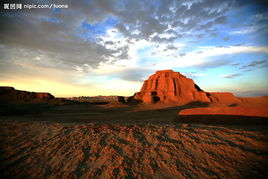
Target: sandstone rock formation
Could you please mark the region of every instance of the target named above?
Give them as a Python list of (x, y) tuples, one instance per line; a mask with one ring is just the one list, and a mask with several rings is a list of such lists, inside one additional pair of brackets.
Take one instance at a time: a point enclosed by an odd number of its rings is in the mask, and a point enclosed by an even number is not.
[(157, 71), (156, 73), (149, 77), (149, 79), (145, 81), (140, 92), (139, 92), (134, 95), (134, 99), (141, 100), (145, 103), (153, 103), (159, 101), (166, 103), (178, 103), (182, 104), (187, 103), (192, 101), (209, 102), (211, 101), (205, 92), (200, 89), (193, 81), (192, 79), (187, 78), (178, 72), (174, 72), (171, 70), (164, 70), (162, 71)]
[(12, 87), (0, 87), (0, 101), (5, 102), (24, 102), (40, 100), (45, 100), (54, 99), (54, 96), (49, 93), (45, 93), (41, 92), (42, 93), (36, 92), (32, 92), (17, 90)]
[(158, 71), (154, 74), (150, 76), (148, 80), (145, 80), (140, 92), (135, 93), (134, 98), (136, 100), (140, 100), (144, 103), (154, 103), (159, 102), (173, 104), (186, 104), (192, 102), (200, 102), (204, 103), (217, 102), (229, 103), (227, 104), (239, 103), (240, 100), (231, 93), (208, 93), (202, 90), (195, 84), (193, 80), (186, 77), (178, 72), (175, 72), (171, 70), (164, 70), (162, 71)]

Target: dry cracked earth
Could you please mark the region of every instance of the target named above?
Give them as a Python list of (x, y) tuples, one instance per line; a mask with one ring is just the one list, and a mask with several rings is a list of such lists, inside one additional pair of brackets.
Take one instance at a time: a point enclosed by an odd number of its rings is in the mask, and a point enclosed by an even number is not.
[(0, 116), (0, 164), (1, 175), (6, 178), (267, 178), (268, 174), (266, 167), (268, 163), (268, 126), (237, 126), (219, 125), (185, 124), (180, 123), (173, 118), (177, 115), (178, 108), (157, 109), (140, 111), (130, 107), (122, 108), (116, 108), (74, 105), (56, 107), (37, 114), (28, 114), (13, 116)]

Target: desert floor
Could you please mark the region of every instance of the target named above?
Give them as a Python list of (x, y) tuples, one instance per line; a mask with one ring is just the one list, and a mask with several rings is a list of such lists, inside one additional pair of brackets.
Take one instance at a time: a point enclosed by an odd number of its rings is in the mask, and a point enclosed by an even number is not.
[(35, 105), (15, 107), (8, 112), (14, 115), (8, 115), (2, 112), (0, 119), (0, 165), (1, 175), (7, 178), (108, 178), (267, 178), (268, 174), (267, 168), (268, 164), (268, 125), (246, 125), (202, 124), (191, 124), (181, 123), (177, 117), (178, 111), (186, 108), (190, 108), (195, 106), (187, 106), (175, 107), (159, 105), (145, 106), (107, 105), (78, 104), (57, 106)]

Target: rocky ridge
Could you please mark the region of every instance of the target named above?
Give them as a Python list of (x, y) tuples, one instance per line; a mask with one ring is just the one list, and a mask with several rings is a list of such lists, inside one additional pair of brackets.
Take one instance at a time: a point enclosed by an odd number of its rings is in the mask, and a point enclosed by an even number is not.
[(25, 102), (43, 100), (47, 100), (54, 99), (54, 96), (49, 93), (39, 92), (32, 92), (17, 90), (15, 88), (11, 87), (0, 87), (0, 101), (5, 102)]

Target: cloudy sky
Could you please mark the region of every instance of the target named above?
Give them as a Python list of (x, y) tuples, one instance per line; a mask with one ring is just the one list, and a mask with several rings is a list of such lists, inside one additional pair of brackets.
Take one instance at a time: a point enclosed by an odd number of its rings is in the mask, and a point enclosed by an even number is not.
[(59, 97), (69, 96), (120, 95), (130, 95), (140, 90), (143, 81), (157, 70), (172, 69), (183, 74), (192, 79), (205, 91), (229, 91), (241, 96), (268, 95), (268, 6), (267, 1), (255, 0), (90, 0), (72, 1), (66, 0), (44, 1), (40, 0), (24, 1), (18, 0), (17, 3), (30, 4), (67, 4), (69, 8), (55, 9), (36, 9), (6, 10), (1, 4), (0, 28), (0, 86), (11, 86), (23, 90), (49, 92)]

